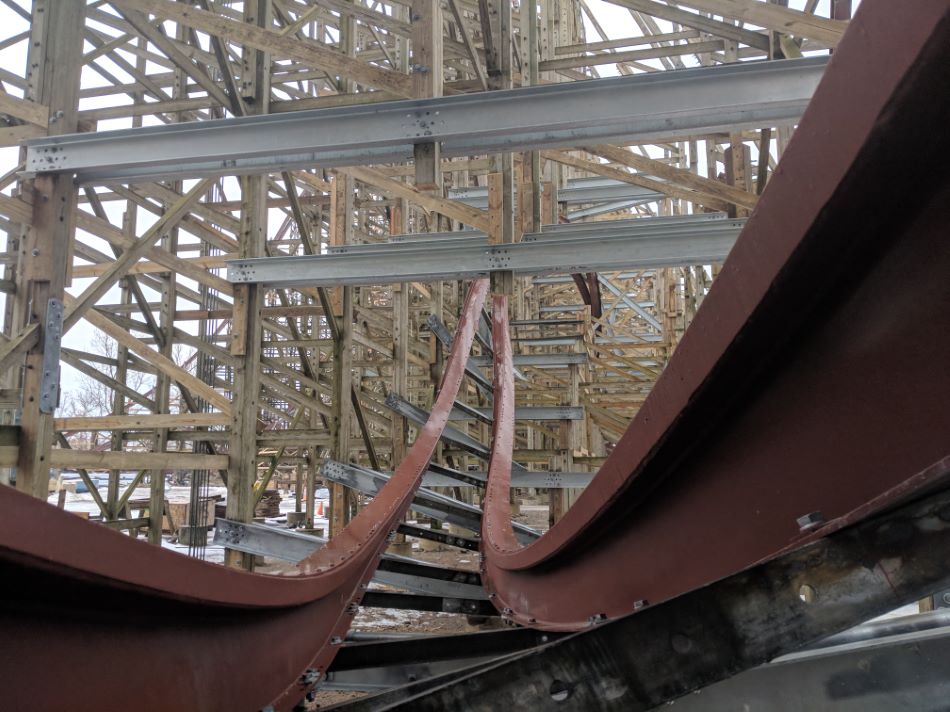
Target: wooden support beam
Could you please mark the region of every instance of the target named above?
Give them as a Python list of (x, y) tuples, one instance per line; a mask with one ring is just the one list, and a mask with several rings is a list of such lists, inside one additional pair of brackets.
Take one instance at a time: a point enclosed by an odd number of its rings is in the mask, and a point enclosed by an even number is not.
[(478, 52), (472, 37), (472, 31), (467, 20), (464, 16), (460, 0), (446, 0), (451, 11), (469, 56), (470, 61), (473, 69), (483, 90), (487, 90), (488, 86), (487, 77)]
[(763, 27), (769, 30), (814, 40), (825, 44), (830, 47), (836, 47), (847, 26), (847, 22), (823, 18), (780, 5), (754, 0), (686, 0), (682, 3), (704, 12), (709, 12)]
[(667, 20), (727, 39), (745, 44), (767, 52), (770, 51), (770, 39), (765, 33), (752, 31), (723, 21), (717, 20), (653, 0), (608, 0), (608, 2), (631, 10), (645, 13), (661, 19)]
[(583, 148), (588, 152), (632, 168), (643, 174), (664, 180), (681, 187), (717, 197), (741, 207), (751, 209), (757, 204), (757, 196), (749, 192), (712, 179), (703, 177), (684, 169), (674, 167), (660, 161), (638, 154), (626, 149), (609, 145), (599, 144)]
[(416, 187), (389, 177), (375, 169), (360, 167), (349, 167), (338, 171), (379, 189), (383, 193), (390, 197), (402, 198), (431, 212), (438, 213), (479, 230), (487, 231), (489, 227), (488, 215), (483, 211), (460, 202), (427, 193)]
[(231, 413), (231, 403), (227, 398), (189, 372), (181, 368), (169, 358), (155, 351), (130, 334), (110, 317), (92, 308), (84, 318), (93, 325), (124, 346), (148, 363), (186, 387), (196, 395), (206, 400), (224, 413)]
[[(236, 521), (250, 522), (254, 512), (253, 488), (257, 475), (257, 436), (261, 403), (261, 354), (263, 289), (258, 285), (239, 285), (234, 291), (230, 355), (237, 357), (234, 369), (234, 394), (233, 417), (229, 447), (227, 518)], [(242, 176), (240, 180), (242, 201), (241, 226), (238, 243), (240, 257), (260, 257), (266, 255), (268, 181), (266, 176)], [(241, 58), (241, 100), (248, 114), (265, 114), (269, 112), (271, 54), (245, 40)], [(272, 0), (253, 0), (244, 4), (244, 23), (236, 23), (246, 30), (242, 41), (257, 33), (277, 36), (283, 41), (298, 42), (293, 38), (283, 37), (268, 28), (272, 22)], [(226, 551), (225, 563), (232, 567), (252, 568), (252, 557), (230, 549)]]
[(49, 107), (26, 99), (20, 99), (4, 93), (0, 93), (0, 114), (5, 114), (28, 123), (46, 130), (49, 122)]
[(647, 178), (638, 174), (634, 174), (600, 163), (572, 155), (566, 151), (543, 151), (541, 157), (597, 175), (612, 178), (660, 192), (672, 197), (684, 199), (704, 206), (711, 209), (724, 211), (728, 210), (729, 203), (719, 198), (664, 182)]
[(113, 0), (117, 7), (148, 12), (164, 20), (177, 22), (220, 38), (240, 44), (247, 48), (270, 52), (275, 56), (293, 59), (312, 67), (318, 67), (326, 71), (399, 96), (408, 97), (411, 93), (411, 78), (404, 74), (371, 65), (340, 53), (323, 43), (282, 34), (278, 31), (235, 21), (215, 13), (205, 11), (169, 0)]
[[(59, 376), (44, 367), (44, 351), (54, 338), (46, 332), (47, 311), (52, 300), (63, 300), (74, 236), (77, 191), (70, 175), (40, 176), (32, 182), (32, 215), (26, 237), (20, 244), (20, 264), (17, 275), (17, 288), (12, 313), (21, 338), (34, 331), (37, 336), (26, 352), (22, 383), (21, 442), (17, 467), (17, 488), (46, 499), (50, 464), (49, 455), (54, 436), (52, 408), (42, 406), (41, 391), (45, 380)], [(80, 66), (77, 60), (81, 56), (86, 9), (84, 0), (36, 0), (28, 60), (31, 71), (27, 97), (46, 107), (59, 118), (50, 128), (50, 135), (77, 131)]]
[(707, 40), (702, 42), (690, 43), (683, 43), (646, 49), (631, 50), (624, 52), (603, 52), (570, 57), (565, 57), (539, 62), (539, 71), (551, 71), (646, 60), (700, 53), (709, 53), (723, 50), (724, 44), (723, 40)]
[(204, 69), (197, 65), (167, 36), (161, 31), (160, 26), (152, 25), (144, 14), (135, 10), (119, 10), (120, 13), (138, 34), (145, 38), (167, 56), (173, 63), (190, 77), (216, 101), (225, 106), (229, 105), (228, 96), (220, 86), (208, 76)]
[[(333, 380), (332, 413), (330, 424), (335, 459), (349, 463), (352, 439), (353, 403), (350, 395), (353, 389), (352, 351), (353, 347), (353, 307), (354, 287), (345, 285), (340, 291), (340, 316), (333, 348)], [(332, 244), (348, 244), (351, 240), (354, 208), (353, 199), (354, 185), (352, 176), (337, 176), (333, 192), (330, 238)], [(329, 536), (333, 537), (341, 532), (349, 520), (350, 506), (353, 496), (345, 486), (331, 483), (330, 493)]]
[(177, 428), (192, 427), (223, 427), (229, 425), (231, 421), (230, 416), (223, 413), (186, 413), (154, 414), (130, 414), (99, 416), (75, 416), (54, 418), (54, 426), (61, 431), (137, 430), (173, 427)]
[[(205, 270), (215, 268), (224, 268), (227, 260), (236, 258), (235, 254), (225, 253), (226, 254), (192, 257), (179, 259), (198, 269)], [(86, 278), (96, 278), (110, 270), (113, 263), (103, 263), (88, 265), (73, 265), (72, 274), (75, 279)], [(156, 262), (148, 261), (140, 261), (131, 265), (125, 274), (130, 275), (165, 273), (171, 271), (169, 267)], [(211, 316), (212, 310), (203, 310), (204, 316), (192, 318), (230, 318), (230, 310), (215, 310), (215, 314), (227, 312), (227, 317), (217, 316)], [(198, 314), (198, 309), (188, 312), (180, 312), (184, 314)], [(183, 315), (185, 319), (190, 318)]]
[(82, 294), (75, 298), (66, 312), (63, 322), (64, 331), (69, 329), (77, 323), (89, 308), (115, 284), (127, 272), (129, 267), (136, 262), (165, 234), (181, 220), (195, 202), (206, 193), (212, 182), (211, 178), (200, 181), (165, 212), (163, 216), (147, 230), (145, 234), (124, 251)]

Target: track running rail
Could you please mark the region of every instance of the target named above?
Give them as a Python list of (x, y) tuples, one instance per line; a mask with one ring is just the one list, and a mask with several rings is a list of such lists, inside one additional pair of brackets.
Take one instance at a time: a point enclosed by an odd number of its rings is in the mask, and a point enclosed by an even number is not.
[(134, 703), (139, 711), (291, 709), (314, 689), (334, 658), (391, 535), (407, 510), (443, 431), (457, 396), (487, 290), (487, 279), (471, 284), (436, 402), (409, 453), (377, 496), (330, 543), (299, 563), (294, 576), (261, 575), (191, 559), (144, 543), (88, 522), (7, 487), (0, 487), (0, 578), (17, 584), (5, 587), (0, 614), (0, 663), (4, 672), (0, 708), (37, 711), (113, 709), (117, 700)]

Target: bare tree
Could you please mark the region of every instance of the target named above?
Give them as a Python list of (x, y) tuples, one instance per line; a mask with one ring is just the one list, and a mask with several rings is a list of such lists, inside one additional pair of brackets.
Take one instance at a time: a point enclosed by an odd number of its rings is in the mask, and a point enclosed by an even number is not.
[[(60, 412), (63, 416), (99, 416), (113, 413), (115, 393), (109, 385), (94, 377), (80, 373), (76, 386), (62, 393)], [(115, 341), (99, 330), (93, 330), (88, 351), (104, 358), (108, 363), (89, 361), (89, 366), (111, 379), (117, 379), (118, 370), (117, 345)], [(67, 433), (66, 437), (72, 447), (78, 449), (109, 449), (111, 441), (109, 434), (96, 431)], [(148, 397), (153, 395), (155, 384), (155, 376), (144, 372), (127, 368), (124, 383), (131, 389)], [(123, 413), (138, 413), (149, 412), (144, 407), (127, 398), (123, 398)]]

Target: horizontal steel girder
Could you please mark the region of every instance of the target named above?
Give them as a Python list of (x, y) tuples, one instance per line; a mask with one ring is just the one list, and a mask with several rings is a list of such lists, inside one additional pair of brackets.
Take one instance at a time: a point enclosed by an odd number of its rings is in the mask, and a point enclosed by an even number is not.
[[(379, 566), (373, 576), (373, 582), (392, 586), (415, 593), (456, 598), (480, 600), (486, 598), (478, 573), (446, 568), (391, 554), (383, 554)], [(245, 523), (218, 518), (215, 522), (214, 542), (235, 550), (261, 556), (266, 556), (296, 563), (304, 559), (326, 544), (326, 539), (263, 524)]]
[[(441, 437), (444, 441), (452, 444), (482, 459), (487, 461), (490, 455), (490, 450), (478, 440), (451, 426), (446, 426), (443, 430)], [(386, 407), (420, 426), (424, 426), (429, 417), (429, 413), (394, 393), (390, 393), (385, 400)], [(512, 463), (511, 472), (526, 472), (527, 468), (518, 463)]]
[(227, 277), (233, 283), (260, 283), (273, 287), (287, 287), (382, 284), (415, 281), (476, 278), (497, 271), (509, 271), (520, 274), (578, 273), (715, 263), (724, 261), (744, 224), (742, 220), (713, 220), (655, 221), (624, 220), (617, 226), (609, 222), (569, 226), (576, 229), (527, 234), (521, 243), (492, 246), (475, 234), (463, 233), (441, 240), (348, 246), (334, 254), (261, 258), (229, 261)]
[[(415, 494), (410, 509), (438, 520), (447, 522), (475, 532), (480, 530), (482, 513), (480, 508), (421, 487)], [(321, 473), (327, 480), (350, 487), (364, 494), (376, 496), (391, 476), (354, 465), (327, 460), (321, 466)], [(541, 535), (538, 531), (516, 522), (512, 525), (520, 542), (529, 543), (537, 539)]]
[[(684, 233), (690, 234), (703, 226), (711, 226), (711, 235), (717, 230), (741, 229), (746, 222), (745, 218), (730, 218), (724, 212), (712, 212), (654, 217), (639, 217), (595, 222), (545, 225), (540, 232), (524, 234), (522, 241), (527, 242), (566, 239), (602, 239), (608, 237), (661, 237), (674, 236)], [(482, 231), (465, 229), (456, 231), (399, 234), (388, 237), (388, 243), (396, 243), (404, 248), (413, 248), (423, 243), (428, 248), (449, 247), (466, 241), (472, 244), (487, 244), (487, 234)], [(391, 248), (382, 243), (335, 245), (327, 247), (327, 255), (353, 254)]]
[[(584, 488), (589, 484), (596, 473), (592, 472), (513, 472), (512, 477), (512, 488), (525, 488), (559, 489), (564, 488)], [(463, 473), (470, 480), (477, 480), (479, 484), (468, 481), (461, 481), (449, 475), (430, 470), (423, 475), (423, 487), (467, 487), (471, 486), (484, 487), (486, 480), (486, 472), (469, 472)]]
[(631, 143), (661, 138), (793, 123), (800, 118), (822, 75), (828, 58), (819, 58), (735, 64), (430, 99), (399, 101), (95, 133), (76, 134), (32, 140), (27, 143), (26, 171), (30, 174), (49, 172), (75, 173), (81, 182), (169, 179), (197, 176), (271, 172), (292, 168), (362, 165), (412, 160), (414, 144), (441, 142), (444, 156), (462, 156), (621, 140)]
[[(517, 354), (513, 356), (514, 366), (532, 366), (538, 368), (565, 368), (571, 365), (587, 364), (588, 360), (588, 353), (543, 353), (541, 354)], [(480, 367), (491, 367), (492, 359), (488, 356), (472, 356), (469, 361)]]
[[(629, 201), (635, 203), (644, 203), (658, 200), (664, 197), (664, 194), (650, 189), (614, 179), (600, 177), (586, 178), (568, 178), (566, 187), (557, 190), (556, 201), (571, 205), (592, 203)], [(488, 188), (484, 186), (464, 187), (448, 189), (448, 197), (481, 209), (488, 209)]]
[[(534, 421), (551, 421), (570, 420), (575, 421), (584, 419), (584, 408), (579, 406), (518, 406), (515, 410), (515, 419), (523, 421), (527, 420)], [(492, 410), (488, 408), (472, 408), (470, 412), (463, 411), (456, 407), (449, 416), (449, 421), (483, 420), (491, 423)]]

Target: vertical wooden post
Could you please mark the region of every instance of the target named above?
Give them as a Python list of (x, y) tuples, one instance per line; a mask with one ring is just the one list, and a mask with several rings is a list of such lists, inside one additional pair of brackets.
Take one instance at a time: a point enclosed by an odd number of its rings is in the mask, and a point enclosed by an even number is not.
[[(119, 518), (120, 514), (117, 510), (120, 482), (120, 470), (114, 469), (109, 471), (109, 478), (106, 502), (108, 511), (102, 513), (106, 520)], [(127, 348), (121, 344), (117, 344), (116, 353), (116, 369), (114, 375), (116, 381), (125, 384), (127, 380), (128, 352)], [(116, 389), (113, 393), (111, 411), (113, 415), (122, 415), (125, 411), (125, 396)], [(123, 449), (123, 430), (114, 430), (111, 434), (111, 440), (110, 449), (116, 451)], [(134, 208), (124, 215), (124, 226), (126, 234), (134, 237), (134, 223), (132, 219)], [(129, 304), (131, 300), (127, 284), (120, 280), (121, 303)]]
[(318, 456), (319, 450), (315, 447), (309, 450), (307, 463), (306, 482), (305, 517), (306, 524), (306, 528), (310, 529), (314, 528), (316, 478)]
[[(171, 360), (174, 352), (174, 315), (177, 298), (177, 276), (173, 271), (158, 276), (161, 282), (159, 317), (158, 325), (161, 335), (157, 345), (160, 353)], [(149, 472), (149, 518), (148, 542), (160, 546), (162, 539), (165, 497), (165, 470), (156, 469)], [(171, 377), (159, 371), (156, 378), (155, 395), (155, 409), (158, 414), (170, 412), (171, 398)], [(173, 97), (180, 98), (187, 96), (187, 77), (181, 68), (176, 68)], [(167, 449), (169, 428), (161, 428), (156, 431), (153, 441), (153, 451), (162, 453)], [(161, 247), (174, 254), (178, 244), (178, 231), (177, 226), (161, 237)], [(180, 25), (176, 27), (179, 41), (184, 39), (185, 29)], [(174, 186), (177, 191), (181, 191), (183, 186), (179, 180)], [(144, 71), (144, 59), (139, 59)], [(178, 121), (184, 117), (179, 113)], [(191, 506), (198, 506), (196, 501)]]
[[(339, 461), (346, 462), (350, 461), (352, 407), (350, 400), (352, 382), (353, 286), (344, 286), (343, 290), (340, 338), (334, 343), (333, 419), (335, 455)], [(348, 521), (353, 494), (349, 489), (342, 485), (330, 483), (330, 537), (335, 536), (340, 533)]]
[[(353, 302), (353, 286), (345, 286), (340, 289), (340, 311), (337, 321), (339, 328), (333, 351), (332, 438), (335, 459), (344, 462), (350, 461), (352, 418), (351, 390), (352, 386)], [(352, 240), (354, 203), (354, 182), (352, 178), (341, 174), (335, 178), (331, 203), (331, 243), (337, 245), (349, 244)], [(349, 489), (342, 485), (329, 482), (330, 499), (329, 536), (336, 536), (347, 523), (353, 494)]]
[[(437, 0), (413, 0), (411, 4), (411, 63), (413, 96), (417, 98), (440, 97), (443, 93), (443, 29), (441, 3)], [(442, 197), (443, 189), (440, 148), (438, 142), (414, 145), (414, 179), (417, 189)], [(433, 336), (430, 340), (430, 377), (435, 385), (441, 377), (441, 349)], [(443, 315), (443, 286), (440, 281), (432, 285), (430, 304), (430, 313), (441, 319)], [(426, 224), (425, 230), (437, 232), (440, 228), (440, 220), (437, 212), (427, 216), (420, 216)]]
[[(77, 192), (70, 175), (39, 176), (32, 183), (33, 221), (20, 245), (14, 312), (15, 323), (21, 329), (38, 323), (39, 340), (26, 354), (24, 366), (20, 445), (17, 466), (17, 488), (46, 499), (50, 472), (49, 459), (54, 435), (53, 418), (56, 396), (43, 403), (40, 392), (44, 381), (43, 355), (48, 341), (52, 344), (52, 335), (47, 332), (47, 313), (51, 300), (63, 300), (72, 250)], [(75, 132), (78, 126), (78, 98), (86, 2), (82, 0), (35, 0), (29, 52), (27, 98), (50, 107), (49, 136)], [(56, 372), (46, 374), (46, 383), (59, 380)]]
[[(247, 522), (253, 518), (254, 508), (253, 487), (257, 472), (257, 429), (260, 404), (261, 341), (262, 335), (261, 311), (263, 290), (258, 284), (234, 285), (231, 354), (237, 357), (234, 369), (234, 398), (229, 453), (227, 511), (228, 519)], [(240, 179), (242, 198), (241, 221), (238, 250), (241, 257), (264, 257), (267, 226), (267, 176), (247, 176)], [(267, 53), (245, 47), (242, 57), (241, 91), (248, 114), (263, 114), (269, 111), (270, 57)], [(271, 24), (271, 0), (253, 0), (244, 4), (244, 21), (262, 28)], [(253, 558), (240, 552), (226, 550), (226, 565), (251, 568)]]
[[(394, 392), (404, 397), (408, 397), (409, 384), (408, 371), (408, 352), (410, 332), (409, 311), (410, 285), (406, 283), (393, 285), (393, 355), (394, 359), (392, 388)], [(406, 455), (408, 435), (408, 424), (405, 418), (394, 413), (391, 432), (392, 442), (391, 466), (394, 470)], [(391, 209), (390, 229), (392, 234), (398, 234), (406, 232), (407, 223), (406, 216), (407, 205), (405, 200), (399, 200)]]

